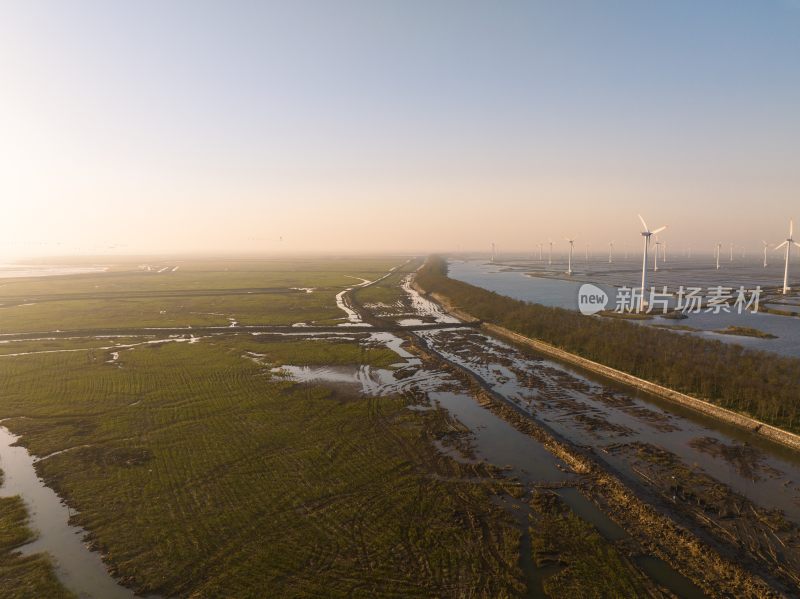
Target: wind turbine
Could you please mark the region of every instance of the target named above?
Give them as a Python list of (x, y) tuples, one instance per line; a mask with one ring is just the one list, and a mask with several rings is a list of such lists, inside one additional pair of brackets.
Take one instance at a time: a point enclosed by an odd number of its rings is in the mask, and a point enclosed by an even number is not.
[(769, 246), (768, 242), (762, 240), (763, 248), (763, 267), (766, 268), (767, 266), (767, 251)]
[(793, 240), (793, 221), (790, 219), (790, 224), (789, 235), (787, 239), (776, 247), (775, 251), (785, 246), (786, 247), (785, 256), (785, 266), (783, 288), (783, 294), (785, 295), (789, 291), (788, 282), (788, 270), (791, 246), (794, 245), (800, 247), (798, 243)]
[(660, 247), (663, 243), (659, 241), (657, 236), (655, 237), (655, 241), (654, 243), (656, 247), (654, 254), (654, 272), (658, 272), (658, 259)]
[(647, 258), (650, 239), (652, 235), (662, 231), (668, 227), (666, 225), (659, 228), (654, 231), (650, 231), (646, 223), (640, 214), (638, 216), (644, 228), (641, 234), (644, 238), (643, 258), (642, 267), (641, 293), (639, 300), (639, 311), (642, 311), (644, 307), (644, 297), (646, 286), (646, 276)]
[(572, 254), (573, 256), (574, 239), (566, 238), (565, 236), (565, 240), (569, 243), (569, 248), (568, 269), (566, 273), (566, 274), (571, 275), (572, 273), (571, 264)]
[(716, 269), (720, 269), (720, 253), (722, 245), (723, 244), (719, 243), (716, 246), (715, 250), (716, 260)]
[(612, 240), (609, 244), (609, 255), (608, 262), (611, 263), (613, 262), (613, 253), (614, 243)]
[(542, 261), (543, 259), (543, 244), (541, 243), (539, 243), (539, 261)]
[(552, 265), (552, 259), (553, 241), (549, 239), (549, 248), (548, 261), (548, 265)]
[(589, 245), (587, 242), (585, 249), (585, 258), (588, 265), (589, 259)]
[(734, 245), (732, 242), (730, 245), (730, 257), (729, 261), (732, 262), (733, 262), (733, 255)]

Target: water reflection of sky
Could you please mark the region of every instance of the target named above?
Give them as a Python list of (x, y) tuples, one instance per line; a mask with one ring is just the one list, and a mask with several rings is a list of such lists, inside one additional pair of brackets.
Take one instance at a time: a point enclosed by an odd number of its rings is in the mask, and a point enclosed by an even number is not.
[[(560, 264), (553, 264), (547, 276), (530, 276), (547, 268), (539, 263), (518, 263), (511, 265), (490, 263), (483, 260), (453, 261), (449, 265), (450, 277), (517, 299), (549, 306), (577, 310), (578, 290), (583, 283), (589, 281), (596, 283), (609, 294), (612, 310), (617, 286), (633, 286), (641, 273), (639, 264), (633, 262), (610, 264), (597, 264), (576, 274), (576, 281), (552, 277), (561, 272)], [(690, 313), (686, 319), (676, 320), (659, 318), (637, 322), (644, 325), (679, 325), (702, 329), (697, 333), (689, 333), (750, 348), (800, 357), (800, 319), (767, 314), (737, 313), (715, 313), (706, 312)], [(703, 263), (683, 262), (647, 276), (657, 286), (667, 285), (669, 291), (676, 291), (679, 286), (698, 286), (704, 288), (720, 285), (737, 288), (742, 285), (749, 290), (757, 285), (766, 286), (774, 273), (766, 272), (757, 265), (741, 265), (726, 271), (707, 268)], [(777, 337), (770, 339), (715, 333), (730, 326), (755, 328)]]

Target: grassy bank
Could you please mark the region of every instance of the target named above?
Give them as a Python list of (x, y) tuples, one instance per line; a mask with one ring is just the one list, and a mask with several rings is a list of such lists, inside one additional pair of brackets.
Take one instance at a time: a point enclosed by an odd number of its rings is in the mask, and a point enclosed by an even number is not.
[[(28, 516), (25, 506), (19, 496), (13, 497), (0, 497), (0, 596), (9, 599), (26, 599), (34, 597), (46, 597), (54, 599), (68, 599), (74, 596), (63, 588), (54, 575), (50, 562), (46, 556), (39, 554), (24, 556), (14, 549), (34, 539), (34, 533), (27, 527)], [(0, 471), (0, 484), (3, 477), (2, 471)]]
[(417, 283), (428, 292), (437, 292), (451, 299), (456, 306), (485, 321), (494, 323), (528, 337), (539, 339), (580, 356), (678, 391), (699, 397), (715, 404), (794, 432), (800, 432), (800, 396), (795, 385), (800, 378), (800, 360), (747, 350), (739, 346), (642, 326), (622, 320), (587, 317), (572, 311), (518, 301), (447, 277), (447, 265), (444, 259), (432, 256), (417, 276)]

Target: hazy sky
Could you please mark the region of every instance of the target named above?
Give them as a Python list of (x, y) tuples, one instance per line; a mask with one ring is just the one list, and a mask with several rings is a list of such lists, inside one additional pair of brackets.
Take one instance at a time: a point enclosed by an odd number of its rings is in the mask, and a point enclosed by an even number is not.
[(800, 220), (800, 2), (787, 0), (717, 1), (484, 1), (405, 0), (238, 2), (161, 1), (113, 2), (0, 0), (0, 257), (31, 254), (221, 251), (410, 251), (487, 248), (493, 239), (505, 250), (533, 249), (541, 241), (570, 235), (593, 244), (639, 244), (637, 212), (642, 212), (653, 227), (669, 222), (671, 243), (700, 246), (733, 241), (757, 249), (761, 239), (782, 240), (790, 215)]

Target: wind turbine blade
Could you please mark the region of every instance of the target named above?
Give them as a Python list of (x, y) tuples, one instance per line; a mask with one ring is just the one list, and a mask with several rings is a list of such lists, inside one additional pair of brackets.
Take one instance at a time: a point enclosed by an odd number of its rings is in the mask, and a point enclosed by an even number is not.
[(649, 229), (646, 223), (641, 215), (637, 215), (640, 220), (644, 228), (644, 231), (649, 231)]
[(667, 225), (665, 225), (653, 231), (652, 230), (652, 234), (656, 234), (666, 229), (667, 227)]
[(764, 246), (768, 246), (769, 245), (768, 242), (767, 242), (764, 240), (762, 240), (762, 243)]
[(795, 245), (798, 247), (800, 247), (800, 243), (796, 242), (794, 242), (794, 246)]
[(790, 242), (787, 241), (785, 241), (775, 247), (774, 250), (777, 250), (785, 246)]

